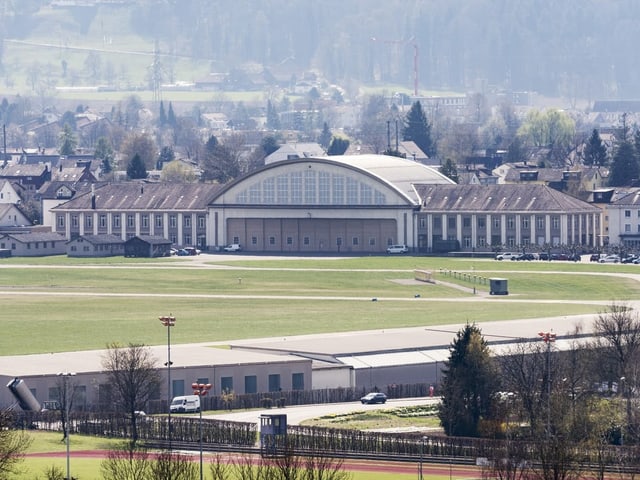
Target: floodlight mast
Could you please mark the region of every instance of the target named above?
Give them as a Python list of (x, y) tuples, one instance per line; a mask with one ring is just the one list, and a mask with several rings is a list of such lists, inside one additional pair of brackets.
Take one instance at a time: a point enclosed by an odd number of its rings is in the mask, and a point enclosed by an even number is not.
[(170, 314), (167, 316), (160, 316), (159, 319), (163, 326), (167, 327), (167, 361), (165, 364), (167, 367), (167, 405), (168, 409), (167, 426), (167, 438), (169, 451), (173, 450), (172, 449), (171, 414), (171, 372), (171, 344), (170, 335), (171, 327), (175, 326), (176, 318)]

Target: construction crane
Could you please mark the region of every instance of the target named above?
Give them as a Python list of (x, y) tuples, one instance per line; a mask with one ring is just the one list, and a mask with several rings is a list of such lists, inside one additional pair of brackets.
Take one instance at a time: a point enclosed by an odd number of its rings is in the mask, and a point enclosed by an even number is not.
[(414, 95), (416, 98), (418, 95), (418, 85), (419, 81), (418, 72), (418, 56), (419, 50), (418, 45), (415, 41), (414, 37), (412, 37), (407, 40), (393, 40), (379, 39), (376, 37), (371, 37), (371, 41), (377, 42), (378, 41), (382, 42), (386, 44), (405, 45), (411, 45), (414, 51), (413, 66)]

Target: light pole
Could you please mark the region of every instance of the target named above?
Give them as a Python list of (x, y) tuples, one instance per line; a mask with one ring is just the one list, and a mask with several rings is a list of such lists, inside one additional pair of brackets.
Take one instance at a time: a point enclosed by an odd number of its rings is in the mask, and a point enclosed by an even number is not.
[(550, 437), (551, 433), (550, 423), (551, 414), (550, 416), (551, 398), (551, 361), (550, 363), (551, 355), (551, 344), (555, 342), (556, 338), (556, 334), (552, 332), (539, 332), (538, 334), (541, 338), (542, 341), (546, 343), (547, 347), (547, 436)]
[(170, 334), (171, 327), (175, 325), (176, 318), (170, 314), (169, 316), (160, 316), (159, 319), (163, 326), (167, 327), (167, 361), (165, 365), (167, 366), (167, 399), (168, 413), (167, 432), (168, 448), (170, 452), (172, 448), (171, 418), (171, 398), (172, 400), (171, 391), (171, 369), (172, 361), (171, 363)]
[(620, 431), (620, 445), (623, 446), (624, 444), (625, 414), (625, 404), (624, 383), (627, 377), (623, 376), (618, 380), (620, 380), (619, 389), (620, 393), (622, 408), (621, 422)]
[(203, 480), (203, 445), (202, 422), (202, 410), (203, 406), (202, 397), (207, 395), (212, 386), (211, 384), (205, 384), (194, 382), (192, 384), (193, 394), (200, 396), (199, 417), (199, 436), (200, 458), (200, 480)]
[(71, 480), (70, 471), (70, 427), (69, 423), (70, 401), (68, 390), (68, 381), (70, 376), (75, 376), (75, 373), (69, 372), (62, 372), (57, 375), (62, 377), (64, 390), (62, 398), (64, 399), (64, 417), (66, 448), (66, 480)]

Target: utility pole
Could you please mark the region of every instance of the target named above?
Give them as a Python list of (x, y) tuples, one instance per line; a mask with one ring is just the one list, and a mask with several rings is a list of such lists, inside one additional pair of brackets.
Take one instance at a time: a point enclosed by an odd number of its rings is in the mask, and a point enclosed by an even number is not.
[(545, 342), (547, 346), (547, 436), (550, 437), (551, 435), (551, 416), (550, 414), (551, 404), (551, 344), (555, 342), (556, 338), (556, 334), (552, 332), (539, 332), (538, 334), (543, 342)]

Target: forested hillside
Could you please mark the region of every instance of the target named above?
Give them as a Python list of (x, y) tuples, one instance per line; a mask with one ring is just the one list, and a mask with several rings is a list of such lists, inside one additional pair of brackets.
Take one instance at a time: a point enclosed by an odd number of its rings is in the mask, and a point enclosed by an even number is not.
[[(320, 2), (305, 0), (139, 0), (117, 4), (96, 3), (93, 7), (51, 7), (51, 1), (27, 0), (16, 1), (2, 0), (4, 50), (9, 44), (6, 40), (49, 39), (56, 44), (112, 47), (125, 37), (131, 49), (150, 51), (155, 48), (168, 57), (195, 59), (204, 70), (226, 72), (249, 63), (277, 69), (285, 67), (316, 68), (332, 82), (395, 83), (412, 87), (415, 56), (421, 90), (448, 89), (459, 91), (479, 91), (480, 86), (491, 85), (514, 90), (534, 90), (543, 94), (587, 98), (640, 98), (640, 66), (633, 51), (640, 42), (640, 3), (636, 0), (327, 0)], [(3, 70), (16, 67), (3, 61)], [(182, 72), (171, 72), (179, 78)]]

